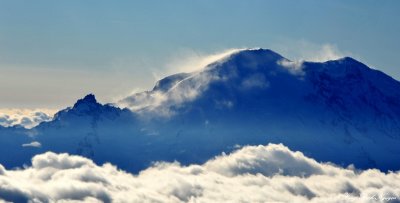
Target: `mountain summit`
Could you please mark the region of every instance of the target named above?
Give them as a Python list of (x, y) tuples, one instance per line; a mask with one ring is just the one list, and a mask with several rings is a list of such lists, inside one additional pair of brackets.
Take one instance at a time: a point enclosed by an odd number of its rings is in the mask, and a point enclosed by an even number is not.
[(97, 99), (96, 101), (95, 95), (91, 94), (89, 94), (84, 97), (85, 98), (80, 99), (75, 103), (74, 108), (76, 108), (81, 105), (89, 105), (98, 104)]
[(172, 161), (177, 160), (184, 164), (200, 163), (220, 153), (234, 150), (236, 146), (272, 143), (282, 143), (294, 150), (299, 150), (319, 161), (332, 162), (339, 165), (346, 166), (353, 164), (358, 168), (377, 168), (383, 170), (400, 170), (400, 89), (400, 83), (384, 73), (370, 68), (358, 61), (349, 57), (323, 62), (292, 61), (268, 49), (250, 49), (238, 51), (208, 65), (201, 70), (188, 73), (178, 73), (158, 81), (153, 89), (132, 95), (118, 102), (114, 106), (99, 104), (91, 94), (80, 100), (72, 107), (60, 111), (51, 122), (44, 123), (26, 133), (34, 136), (11, 138), (8, 130), (7, 138), (12, 140), (13, 144), (4, 145), (5, 150), (14, 150), (23, 144), (34, 141), (41, 143), (41, 148), (26, 148), (21, 149), (26, 155), (24, 159), (15, 160), (5, 157), (0, 157), (2, 163), (7, 163), (11, 166), (29, 161), (30, 155), (45, 151), (66, 152), (88, 156), (98, 163), (111, 162), (126, 170), (139, 171), (155, 161)]

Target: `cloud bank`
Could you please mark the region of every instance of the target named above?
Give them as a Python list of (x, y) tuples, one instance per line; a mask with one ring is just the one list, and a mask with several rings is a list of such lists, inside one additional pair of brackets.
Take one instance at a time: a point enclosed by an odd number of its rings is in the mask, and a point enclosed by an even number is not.
[(23, 127), (27, 128), (31, 128), (35, 126), (44, 121), (50, 121), (56, 112), (56, 110), (50, 109), (32, 109), (34, 110), (28, 109), (0, 109), (0, 125), (6, 127), (17, 125), (23, 126)]
[(136, 175), (127, 173), (108, 163), (101, 166), (97, 165), (87, 158), (65, 154), (57, 154), (49, 152), (33, 157), (32, 166), (21, 169), (9, 170), (0, 165), (0, 200), (15, 202), (53, 202), (57, 201), (66, 202), (82, 201), (91, 202), (391, 202), (398, 201), (400, 190), (400, 172), (394, 172), (384, 173), (374, 169), (370, 170), (360, 171), (350, 168), (346, 169), (329, 164), (318, 162), (305, 156), (300, 152), (294, 152), (282, 145), (270, 144), (266, 146), (246, 146), (228, 155), (223, 154), (201, 165), (195, 165), (183, 166), (176, 162), (172, 163), (159, 162)]

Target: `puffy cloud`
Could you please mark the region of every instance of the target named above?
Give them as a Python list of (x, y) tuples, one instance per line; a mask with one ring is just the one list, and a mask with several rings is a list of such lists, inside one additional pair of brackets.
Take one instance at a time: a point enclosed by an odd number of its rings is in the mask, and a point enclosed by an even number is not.
[(57, 112), (53, 109), (0, 109), (0, 125), (3, 126), (7, 127), (16, 125), (20, 125), (26, 128), (31, 128), (35, 126), (44, 121), (48, 121), (52, 119), (53, 115)]
[(205, 166), (207, 168), (225, 175), (234, 176), (241, 174), (257, 174), (259, 173), (266, 176), (272, 176), (276, 174), (295, 176), (307, 176), (324, 173), (322, 167), (315, 161), (306, 157), (301, 152), (293, 152), (282, 145), (268, 145), (267, 147), (259, 145), (261, 146), (245, 147), (239, 151), (228, 156), (220, 156), (206, 163)]
[(300, 152), (294, 152), (282, 145), (270, 144), (266, 146), (246, 146), (228, 155), (223, 154), (201, 165), (195, 165), (183, 166), (176, 162), (172, 163), (159, 162), (135, 175), (123, 171), (108, 163), (101, 166), (97, 165), (87, 158), (65, 154), (57, 154), (49, 152), (33, 157), (32, 166), (21, 169), (7, 170), (0, 165), (0, 198), (6, 201), (25, 202), (29, 200), (33, 202), (74, 202), (78, 201), (97, 202), (231, 202), (391, 202), (399, 201), (400, 188), (400, 172), (394, 172), (384, 173), (374, 169), (361, 171), (350, 168), (343, 168), (325, 163), (319, 163), (312, 159), (305, 156)]

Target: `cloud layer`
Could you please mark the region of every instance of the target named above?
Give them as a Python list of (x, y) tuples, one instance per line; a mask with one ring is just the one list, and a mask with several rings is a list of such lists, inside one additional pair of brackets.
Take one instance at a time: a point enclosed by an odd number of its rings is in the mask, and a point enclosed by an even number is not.
[(120, 170), (111, 164), (97, 165), (90, 160), (82, 157), (65, 154), (57, 154), (50, 152), (35, 156), (32, 160), (32, 166), (23, 169), (7, 170), (0, 164), (0, 200), (16, 202), (51, 202), (55, 201), (70, 202), (76, 201), (99, 202), (264, 202), (390, 202), (389, 199), (398, 200), (400, 192), (400, 172), (383, 173), (377, 170), (358, 171), (350, 168), (346, 169), (324, 163), (319, 163), (314, 160), (304, 156), (301, 152), (294, 152), (282, 145), (270, 144), (266, 146), (246, 146), (229, 155), (223, 154), (201, 165), (183, 166), (176, 162), (172, 163), (160, 162), (136, 175), (130, 174)]
[(33, 109), (35, 110), (27, 109), (0, 109), (0, 125), (6, 127), (17, 125), (20, 125), (27, 128), (31, 128), (35, 126), (44, 121), (50, 121), (54, 115), (55, 111), (57, 110), (49, 109)]

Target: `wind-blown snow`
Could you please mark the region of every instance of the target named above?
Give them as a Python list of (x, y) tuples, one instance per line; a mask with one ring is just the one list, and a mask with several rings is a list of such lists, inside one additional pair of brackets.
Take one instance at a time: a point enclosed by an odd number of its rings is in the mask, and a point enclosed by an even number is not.
[[(179, 105), (185, 102), (192, 101), (209, 87), (206, 85), (212, 81), (219, 80), (222, 78), (208, 74), (203, 74), (193, 73), (192, 75), (180, 81), (175, 85), (166, 91), (159, 90), (151, 91), (135, 94), (134, 97), (129, 97), (119, 102), (117, 106), (124, 108), (128, 108), (134, 111), (145, 109), (147, 111), (154, 112), (158, 115), (167, 117), (173, 115), (175, 112), (170, 109), (170, 105)], [(185, 80), (191, 80), (190, 85), (177, 85)]]
[[(161, 74), (164, 76), (183, 72), (187, 72), (186, 73), (199, 71), (203, 69), (208, 65), (217, 61), (223, 61), (227, 57), (233, 54), (246, 49), (240, 48), (233, 49), (229, 49), (214, 53), (208, 54), (201, 53), (194, 51), (186, 51), (178, 55), (172, 59), (166, 65), (166, 72)], [(160, 74), (155, 74), (158, 75)], [(159, 79), (161, 78), (156, 78)]]
[(386, 202), (390, 199), (398, 201), (400, 190), (400, 172), (383, 173), (375, 169), (360, 171), (350, 168), (346, 169), (325, 163), (319, 163), (312, 159), (305, 156), (300, 152), (293, 152), (281, 144), (270, 144), (265, 146), (246, 146), (228, 155), (223, 154), (201, 165), (195, 165), (183, 166), (176, 162), (172, 163), (160, 162), (142, 171), (137, 175), (130, 174), (120, 170), (111, 164), (97, 165), (87, 158), (65, 154), (57, 154), (49, 152), (33, 157), (32, 166), (22, 169), (8, 170), (0, 165), (0, 199), (5, 201), (22, 202), (52, 202), (57, 201), (70, 202), (80, 200), (91, 202), (256, 202)]
[[(176, 113), (169, 108), (173, 105), (178, 106), (186, 102), (192, 101), (195, 99), (208, 88), (208, 84), (214, 81), (222, 80), (225, 79), (207, 72), (200, 71), (191, 73), (185, 78), (175, 82), (173, 86), (168, 89), (154, 90), (135, 94), (120, 101), (117, 105), (123, 108), (128, 108), (136, 112), (141, 113), (137, 110), (141, 110), (145, 109), (146, 112), (153, 112), (160, 116), (164, 116), (168, 117)], [(250, 80), (249, 84), (244, 85), (250, 85), (265, 86), (265, 81), (257, 81), (257, 84)], [(220, 63), (224, 62), (222, 58), (219, 62)], [(184, 82), (187, 85), (179, 85)]]
[[(173, 113), (169, 108), (158, 108), (163, 105), (167, 105), (172, 103), (179, 104), (193, 99), (202, 92), (210, 81), (217, 79), (217, 77), (210, 75), (200, 75), (200, 77), (196, 77), (197, 73), (213, 63), (223, 63), (225, 59), (231, 55), (245, 49), (231, 49), (208, 55), (196, 53), (191, 53), (190, 56), (179, 57), (168, 65), (167, 75), (172, 74), (181, 75), (176, 73), (186, 74), (186, 76), (174, 82), (171, 89), (164, 90), (166, 89), (156, 90), (134, 94), (134, 98), (127, 98), (122, 100), (117, 103), (118, 106), (124, 108), (128, 108), (134, 111), (148, 107), (152, 110), (157, 110), (161, 115), (168, 116)], [(180, 82), (191, 77), (193, 81), (193, 85), (189, 87), (182, 87), (178, 85)], [(171, 76), (167, 78), (171, 79)]]

